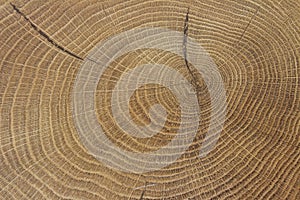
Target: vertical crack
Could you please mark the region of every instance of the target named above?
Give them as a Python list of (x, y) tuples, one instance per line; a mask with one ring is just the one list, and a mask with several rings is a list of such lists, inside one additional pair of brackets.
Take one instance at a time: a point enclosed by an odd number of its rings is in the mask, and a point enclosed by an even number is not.
[(145, 182), (144, 190), (143, 191), (141, 195), (140, 200), (143, 200), (143, 197), (146, 191), (147, 186), (147, 182)]
[(62, 51), (75, 58), (83, 61), (83, 58), (80, 57), (66, 49), (58, 44), (53, 40), (43, 31), (34, 24), (26, 15), (17, 8), (14, 4), (10, 3), (10, 4), (16, 12), (20, 15), (29, 23), (32, 28), (36, 31), (44, 38), (50, 43), (54, 46), (61, 51)]
[(194, 87), (197, 93), (199, 92), (199, 85), (196, 77), (193, 73), (189, 65), (187, 57), (187, 45), (188, 35), (189, 19), (189, 7), (186, 14), (185, 22), (184, 23), (184, 27), (183, 32), (184, 30), (183, 45), (183, 54), (185, 62), (185, 64), (192, 78), (192, 82), (191, 83)]
[(253, 15), (251, 17), (248, 23), (244, 29), (237, 43), (235, 44), (238, 45), (240, 43), (244, 36), (248, 28), (254, 19), (257, 14), (258, 14), (260, 7), (258, 7), (255, 11)]

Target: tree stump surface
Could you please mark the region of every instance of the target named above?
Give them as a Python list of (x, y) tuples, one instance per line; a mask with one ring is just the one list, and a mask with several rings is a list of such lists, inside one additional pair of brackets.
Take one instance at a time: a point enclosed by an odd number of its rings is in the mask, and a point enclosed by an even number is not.
[[(265, 1), (251, 0), (245, 1), (217, 0), (185, 1), (166, 0), (152, 1), (135, 0), (129, 1), (113, 0), (103, 1), (89, 0), (85, 1), (71, 0), (60, 1), (24, 0), (13, 0), (0, 2), (0, 193), (0, 199), (210, 199), (300, 199), (300, 15), (300, 0)], [(138, 160), (144, 155), (158, 155), (159, 150), (175, 140), (183, 124), (183, 113), (194, 118), (187, 118), (184, 136), (176, 146), (172, 146), (171, 151), (181, 148), (185, 140), (190, 142), (181, 154), (172, 162), (153, 170), (149, 167), (152, 163), (165, 161)], [(196, 50), (193, 41), (200, 45), (208, 60), (199, 60), (203, 65), (197, 66), (189, 59)], [(134, 49), (117, 57), (108, 56), (127, 49), (117, 43), (123, 40), (146, 48)], [(161, 123), (165, 119), (161, 126), (155, 134), (147, 136), (146, 131), (136, 131), (131, 125), (144, 128), (156, 123)], [(170, 30), (170, 38), (163, 34), (152, 38), (147, 44), (136, 40), (146, 38), (155, 30)], [(121, 121), (126, 117), (131, 121), (130, 127), (126, 122), (122, 126), (114, 114), (124, 106), (129, 106)], [(132, 33), (106, 46), (96, 54), (100, 43), (127, 32)], [(212, 94), (210, 88), (219, 90), (214, 94), (225, 92), (226, 102)], [(226, 105), (226, 113), (214, 107), (218, 99)], [(211, 127), (221, 127), (220, 135), (208, 134)], [(173, 44), (180, 49), (179, 54), (166, 47)], [(115, 98), (115, 92), (128, 93), (128, 99), (122, 96)], [(132, 85), (147, 80), (137, 88), (129, 89)], [(105, 67), (99, 56), (111, 62)], [(214, 63), (216, 72), (205, 70)], [(140, 174), (121, 169), (140, 169)], [(82, 121), (82, 116), (93, 116), (92, 120)], [(166, 160), (176, 154), (166, 151)], [(147, 31), (137, 33), (129, 31), (143, 29)], [(153, 44), (167, 49), (150, 48)], [(100, 150), (106, 145), (114, 150)], [(201, 149), (206, 151), (205, 156), (199, 156)], [(224, 114), (224, 123), (214, 119), (219, 119)], [(130, 152), (131, 157), (118, 152)], [(88, 100), (93, 103), (81, 107)], [(181, 101), (177, 93), (187, 100)], [(104, 154), (106, 160), (100, 160)], [(88, 71), (83, 71), (84, 65)], [(164, 81), (170, 85), (163, 85)]]

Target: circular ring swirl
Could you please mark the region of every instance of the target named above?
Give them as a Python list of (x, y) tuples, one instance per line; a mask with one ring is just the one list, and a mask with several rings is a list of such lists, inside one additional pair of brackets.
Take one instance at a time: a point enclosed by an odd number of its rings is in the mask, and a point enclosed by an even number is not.
[[(109, 64), (119, 57), (129, 52), (140, 49), (158, 49), (170, 52), (182, 57), (182, 33), (164, 28), (140, 28), (126, 31), (112, 37), (105, 41), (101, 42), (93, 49), (85, 60), (78, 73), (73, 90), (73, 115), (75, 123), (80, 139), (84, 145), (93, 156), (111, 168), (127, 172), (140, 173), (157, 170), (167, 166), (174, 162), (182, 155), (192, 142), (197, 132), (199, 124), (200, 110), (197, 98), (197, 94), (194, 92), (193, 87), (181, 74), (172, 68), (167, 66), (155, 64), (148, 64), (139, 66), (123, 74), (113, 90), (111, 103), (113, 116), (119, 127), (129, 134), (138, 137), (150, 137), (161, 129), (164, 125), (166, 112), (163, 107), (158, 104), (153, 105), (150, 110), (151, 123), (146, 126), (139, 126), (129, 119), (129, 115), (128, 103), (130, 98), (135, 90), (144, 85), (153, 83), (163, 85), (172, 91), (180, 103), (181, 109), (181, 120), (180, 127), (175, 137), (165, 146), (156, 151), (143, 153), (137, 152), (132, 152), (122, 149), (111, 142), (104, 132), (97, 119), (94, 100), (96, 89), (101, 76)], [(224, 86), (216, 65), (202, 47), (194, 40), (194, 39), (187, 37), (187, 59), (199, 72), (202, 76), (207, 86), (210, 96), (212, 108), (209, 129), (207, 132), (200, 151), (200, 157), (206, 156), (214, 147), (222, 130), (225, 119), (226, 109), (226, 98)], [(133, 76), (140, 73), (147, 74), (143, 77), (135, 78)]]

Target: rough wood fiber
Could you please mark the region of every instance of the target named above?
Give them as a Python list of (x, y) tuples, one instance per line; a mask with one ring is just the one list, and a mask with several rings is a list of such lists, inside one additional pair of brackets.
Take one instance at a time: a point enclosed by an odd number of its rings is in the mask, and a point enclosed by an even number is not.
[[(23, 1), (4, 1), (0, 3), (0, 168), (0, 199), (266, 199), (300, 199), (300, 66), (300, 0), (262, 1), (255, 0), (241, 1), (237, 0), (163, 1), (98, 1), (94, 0), (82, 1), (61, 1), (25, 0)], [(209, 54), (216, 64), (223, 80), (226, 92), (227, 108), (226, 120), (220, 137), (214, 149), (205, 158), (198, 158), (199, 150), (207, 129), (212, 107), (203, 81), (192, 65), (187, 69), (185, 60), (169, 52), (152, 49), (144, 49), (129, 53), (121, 57), (105, 71), (105, 79), (99, 82), (95, 99), (98, 121), (107, 131), (107, 135), (117, 146), (131, 151), (146, 152), (158, 149), (167, 144), (176, 134), (179, 124), (180, 105), (170, 90), (155, 84), (146, 85), (135, 92), (129, 102), (130, 114), (136, 124), (149, 124), (149, 113), (145, 110), (155, 103), (162, 103), (172, 115), (167, 118), (174, 122), (166, 124), (160, 133), (150, 138), (133, 138), (118, 131), (110, 112), (110, 93), (120, 76), (127, 70), (140, 64), (151, 63), (158, 63), (171, 66), (192, 82), (195, 76), (203, 87), (197, 89), (201, 117), (197, 134), (187, 151), (174, 163), (162, 169), (142, 174), (127, 173), (111, 169), (93, 157), (81, 143), (72, 115), (72, 92), (78, 71), (89, 53), (100, 41), (127, 30), (140, 27), (163, 27), (184, 33), (186, 16), (189, 7), (188, 35), (196, 40)]]

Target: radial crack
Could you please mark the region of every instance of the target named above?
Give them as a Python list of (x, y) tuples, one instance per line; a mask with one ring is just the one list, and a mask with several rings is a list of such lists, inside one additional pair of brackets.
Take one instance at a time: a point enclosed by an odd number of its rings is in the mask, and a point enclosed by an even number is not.
[(183, 46), (183, 54), (185, 62), (185, 64), (193, 80), (192, 81), (192, 85), (194, 86), (197, 93), (199, 92), (199, 87), (197, 83), (197, 79), (194, 75), (189, 65), (187, 57), (187, 43), (188, 37), (189, 15), (189, 7), (186, 14), (186, 16), (184, 24), (184, 29)]
[(143, 200), (143, 197), (146, 191), (147, 186), (147, 182), (145, 182), (144, 189), (141, 195), (140, 200)]
[(77, 59), (82, 60), (84, 59), (80, 57), (66, 49), (58, 44), (53, 40), (43, 31), (39, 28), (22, 12), (13, 4), (11, 2), (10, 4), (16, 12), (22, 16), (30, 25), (30, 26), (36, 31), (44, 38), (50, 43), (60, 50)]
[(248, 28), (254, 19), (257, 14), (258, 14), (260, 7), (258, 7), (255, 11), (251, 18), (250, 19), (248, 23), (242, 33), (237, 43), (238, 45), (240, 43), (244, 36)]

